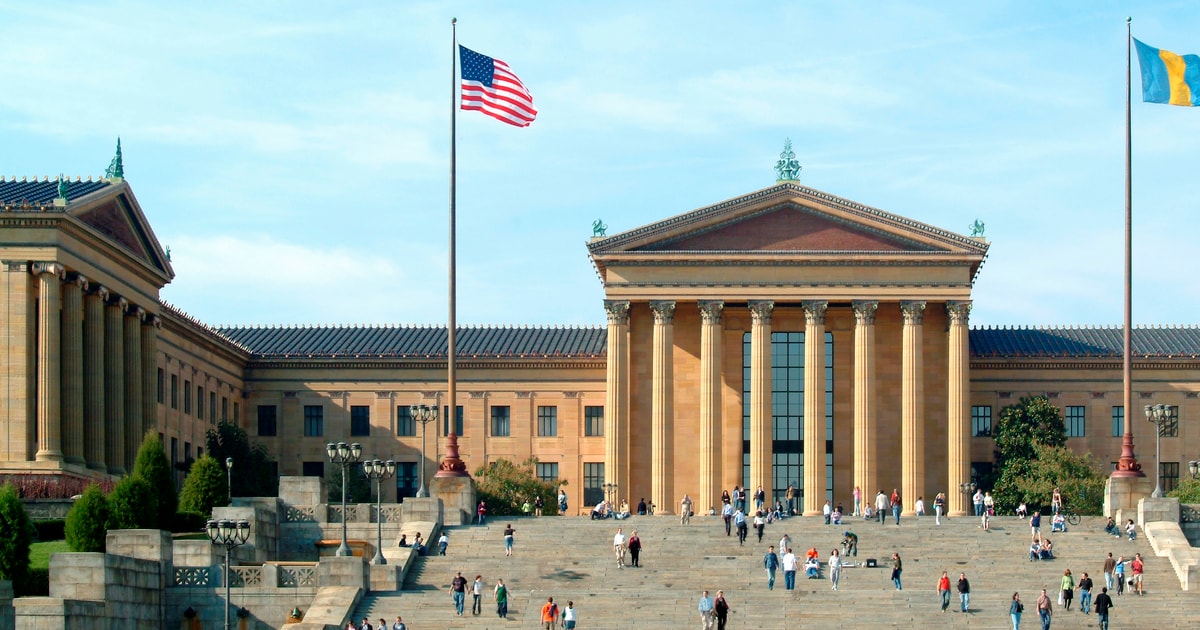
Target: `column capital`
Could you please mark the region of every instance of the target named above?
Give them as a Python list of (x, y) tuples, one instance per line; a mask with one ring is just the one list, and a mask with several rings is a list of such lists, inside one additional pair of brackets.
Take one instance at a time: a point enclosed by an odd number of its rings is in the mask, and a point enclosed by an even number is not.
[(926, 305), (926, 301), (901, 301), (900, 305), (905, 325), (920, 325), (923, 321), (923, 315)]
[(146, 311), (141, 307), (134, 304), (127, 304), (127, 307), (125, 311), (126, 314), (135, 318), (140, 322), (146, 315)]
[(604, 308), (606, 312), (609, 324), (628, 324), (629, 318), (630, 301), (626, 300), (604, 300)]
[(752, 323), (756, 325), (770, 324), (773, 311), (775, 305), (774, 301), (768, 300), (752, 300), (747, 304), (752, 316)]
[(698, 305), (702, 318), (702, 323), (707, 324), (720, 324), (724, 306), (724, 301), (716, 300), (700, 300)]
[(68, 284), (73, 284), (78, 285), (83, 292), (87, 292), (89, 287), (89, 282), (86, 277), (79, 273), (72, 273), (68, 280)]
[(52, 261), (44, 262), (34, 261), (30, 268), (30, 272), (34, 275), (38, 275), (49, 274), (57, 276), (60, 280), (65, 278), (65, 268), (60, 264)]
[(852, 302), (852, 308), (858, 325), (874, 325), (879, 302), (876, 300), (856, 300)]
[(145, 314), (143, 320), (143, 325), (148, 327), (152, 327), (160, 331), (162, 327), (162, 322), (160, 317), (156, 315), (150, 314)]
[(948, 301), (945, 305), (951, 324), (955, 324), (968, 325), (969, 315), (972, 308), (972, 301)]
[(801, 302), (807, 325), (825, 325), (825, 318), (828, 306), (828, 301), (816, 300), (809, 300)]
[(127, 299), (119, 295), (112, 293), (110, 293), (107, 300), (108, 305), (117, 307), (123, 312), (128, 308), (129, 304)]
[(652, 300), (649, 304), (651, 310), (656, 324), (671, 324), (673, 321), (673, 316), (675, 309), (677, 303), (673, 300)]
[(90, 285), (89, 293), (98, 296), (102, 302), (107, 302), (110, 294), (108, 288), (103, 285), (97, 283)]

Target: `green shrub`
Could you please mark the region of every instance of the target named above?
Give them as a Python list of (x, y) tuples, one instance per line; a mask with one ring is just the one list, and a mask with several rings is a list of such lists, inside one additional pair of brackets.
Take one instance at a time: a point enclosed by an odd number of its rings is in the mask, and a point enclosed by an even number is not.
[(97, 484), (86, 489), (83, 494), (75, 503), (67, 516), (64, 534), (70, 549), (75, 552), (105, 552), (107, 529), (113, 517), (109, 500)]
[(496, 460), (478, 469), (475, 474), (476, 497), (486, 503), (489, 516), (523, 515), (522, 506), (528, 500), (532, 506), (535, 496), (541, 496), (543, 500), (543, 515), (557, 515), (557, 495), (559, 487), (566, 484), (565, 480), (543, 481), (536, 474), (537, 458), (530, 458), (518, 464), (506, 459)]
[(140, 476), (135, 474), (124, 478), (117, 484), (109, 498), (111, 510), (111, 520), (109, 526), (114, 529), (154, 529), (158, 527), (158, 516), (157, 495), (153, 486)]
[(24, 585), (29, 568), (30, 547), (34, 530), (27, 513), (14, 486), (6, 483), (0, 490), (0, 580), (10, 580), (15, 585)]
[(32, 523), (36, 532), (36, 539), (39, 541), (47, 541), (62, 540), (64, 536), (65, 519), (50, 519), (46, 520), (37, 520)]
[(213, 507), (227, 505), (229, 501), (226, 473), (221, 463), (206, 454), (195, 461), (185, 480), (179, 498), (178, 511), (205, 515), (206, 520), (211, 514)]
[(170, 529), (176, 514), (177, 496), (172, 469), (163, 449), (161, 440), (155, 429), (147, 432), (137, 456), (133, 474), (147, 481), (152, 487), (156, 496), (157, 518), (153, 527), (160, 529)]

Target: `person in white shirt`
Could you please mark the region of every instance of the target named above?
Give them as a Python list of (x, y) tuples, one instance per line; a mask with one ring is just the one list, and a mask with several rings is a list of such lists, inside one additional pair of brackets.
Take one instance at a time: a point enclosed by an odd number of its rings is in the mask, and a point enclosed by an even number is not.
[(784, 572), (786, 590), (794, 590), (795, 586), (795, 579), (798, 562), (795, 555), (790, 547), (784, 547), (785, 551), (781, 559), (781, 566)]
[(977, 490), (973, 497), (973, 503), (975, 511), (975, 514), (977, 517), (982, 516), (983, 505), (984, 501), (984, 494), (982, 490)]
[(839, 550), (835, 548), (831, 553), (828, 564), (830, 570), (829, 575), (832, 586), (832, 590), (838, 590), (838, 584), (840, 580), (841, 568), (841, 560)]
[(915, 512), (916, 516), (925, 516), (925, 504), (923, 496), (919, 497), (915, 504)]
[(563, 610), (562, 617), (565, 630), (573, 630), (576, 626), (577, 614), (576, 609), (573, 608), (573, 601), (568, 601), (566, 609)]
[(624, 568), (625, 562), (626, 539), (622, 529), (618, 528), (617, 532), (614, 536), (613, 541), (613, 550), (617, 560), (617, 564), (618, 568)]
[(889, 498), (886, 496), (881, 489), (876, 496), (875, 501), (875, 506), (877, 515), (881, 524), (886, 523), (886, 514), (889, 504)]

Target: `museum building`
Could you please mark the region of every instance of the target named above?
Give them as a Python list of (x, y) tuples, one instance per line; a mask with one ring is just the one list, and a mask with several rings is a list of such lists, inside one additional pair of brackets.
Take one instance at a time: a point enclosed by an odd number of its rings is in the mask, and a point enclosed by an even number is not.
[[(143, 433), (156, 428), (173, 463), (184, 464), (202, 454), (206, 431), (222, 421), (235, 422), (274, 456), (281, 475), (326, 475), (326, 442), (360, 442), (365, 455), (398, 461), (396, 487), (385, 499), (414, 495), (422, 466), (432, 475), (448, 434), (457, 434), (460, 453), (472, 472), (491, 460), (537, 458), (540, 477), (565, 480), (573, 512), (603, 498), (644, 498), (670, 514), (686, 492), (704, 509), (735, 483), (779, 497), (790, 484), (801, 490), (803, 511), (818, 514), (826, 499), (850, 503), (851, 491), (899, 490), (909, 511), (915, 499), (946, 491), (952, 514), (965, 508), (960, 486), (986, 471), (993, 458), (992, 426), (1002, 408), (1028, 395), (1045, 395), (1064, 412), (1069, 447), (1106, 463), (1118, 460), (1123, 423), (1120, 328), (969, 328), (972, 293), (990, 245), (982, 236), (964, 236), (815, 190), (792, 180), (624, 232), (593, 236), (586, 250), (601, 279), (596, 306), (607, 314), (606, 327), (459, 327), (457, 334), (458, 395), (452, 413), (446, 396), (447, 338), (445, 327), (387, 326), (211, 327), (158, 298), (175, 272), (119, 167), (104, 178), (72, 181), (0, 178), (0, 475), (36, 473), (85, 477), (119, 476), (129, 470)], [(1200, 329), (1192, 327), (1134, 329), (1134, 401), (1178, 406), (1178, 420), (1163, 431), (1160, 471), (1168, 488), (1200, 453)], [(1142, 465), (1153, 475), (1154, 428), (1137, 409), (1132, 423)], [(429, 425), (410, 415), (411, 405), (427, 405), (443, 412)]]

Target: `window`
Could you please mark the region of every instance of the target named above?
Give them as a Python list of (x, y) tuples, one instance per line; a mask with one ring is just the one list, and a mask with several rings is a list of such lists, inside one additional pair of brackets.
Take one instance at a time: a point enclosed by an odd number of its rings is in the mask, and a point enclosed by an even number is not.
[(586, 505), (593, 505), (597, 504), (604, 499), (604, 488), (605, 464), (601, 462), (590, 463), (584, 462), (584, 493), (583, 500)]
[(416, 436), (416, 423), (411, 414), (408, 406), (397, 406), (397, 436)]
[(559, 463), (543, 463), (539, 462), (536, 466), (536, 474), (541, 481), (549, 483), (556, 483), (559, 478)]
[(992, 406), (971, 406), (972, 430), (972, 437), (991, 437), (992, 425)]
[(204, 418), (204, 391), (203, 387), (197, 385), (196, 392), (196, 416), (199, 420)]
[(234, 401), (233, 406), (233, 420), (236, 425), (240, 420), (240, 406), (238, 401)]
[(302, 463), (302, 475), (306, 477), (315, 477), (324, 478), (324, 461), (306, 461)]
[(351, 406), (351, 436), (369, 436), (370, 430), (370, 408), (367, 406)]
[(185, 379), (184, 384), (184, 408), (183, 410), (185, 414), (191, 414), (191, 382)]
[(1112, 406), (1112, 437), (1123, 437), (1124, 433), (1124, 406)]
[(228, 422), (229, 418), (228, 413), (228, 402), (229, 402), (227, 397), (222, 396), (221, 401), (221, 420), (224, 422)]
[(1159, 472), (1161, 489), (1164, 494), (1175, 490), (1179, 482), (1180, 462), (1159, 462)]
[(217, 412), (216, 394), (213, 392), (209, 392), (209, 403), (208, 407), (210, 424), (215, 424)]
[[(463, 434), (464, 425), (463, 406), (460, 405), (455, 407), (455, 420), (453, 433), (461, 437)], [(449, 410), (448, 406), (443, 406), (442, 412), (443, 424), (443, 435), (449, 435), (451, 432), (449, 420)]]
[(538, 437), (557, 437), (557, 406), (538, 406), (537, 410), (538, 418)]
[(304, 437), (321, 437), (323, 434), (323, 406), (319, 405), (306, 405), (304, 408)]
[(584, 412), (585, 420), (585, 436), (589, 437), (604, 436), (604, 406), (585, 406)]
[(275, 405), (260, 405), (257, 407), (258, 413), (258, 436), (265, 437), (272, 437), (277, 435), (277, 409)]
[(185, 442), (184, 451), (184, 460), (186, 465), (190, 467), (193, 461), (192, 452), (192, 444), (189, 442)]
[(173, 374), (170, 377), (170, 405), (171, 409), (178, 409), (178, 376)]
[(161, 368), (157, 368), (157, 401), (160, 405), (165, 402), (165, 371)]
[(170, 462), (173, 470), (179, 462), (178, 457), (178, 438), (172, 436), (170, 443)]
[(1066, 437), (1071, 438), (1085, 436), (1086, 407), (1082, 406), (1067, 406), (1065, 415)]
[(510, 406), (491, 406), (491, 435), (494, 437), (510, 437)]
[(197, 459), (203, 457), (204, 453), (204, 449), (201, 447), (197, 447), (196, 455)]
[(418, 489), (418, 462), (396, 462), (397, 497), (400, 499), (407, 497), (415, 497)]
[(1160, 436), (1166, 438), (1175, 438), (1179, 437), (1179, 407), (1171, 407), (1171, 413), (1167, 420), (1161, 427)]

